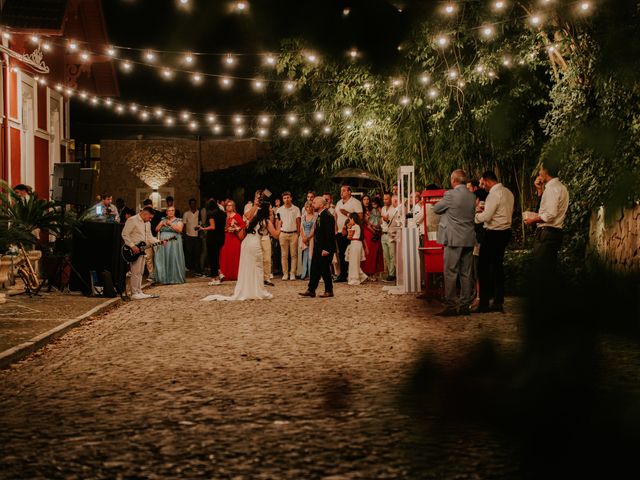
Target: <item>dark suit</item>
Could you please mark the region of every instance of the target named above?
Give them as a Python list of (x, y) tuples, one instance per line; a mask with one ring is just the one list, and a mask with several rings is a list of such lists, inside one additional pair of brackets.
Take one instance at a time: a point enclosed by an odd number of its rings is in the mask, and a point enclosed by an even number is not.
[[(316, 222), (314, 238), (314, 246), (311, 267), (310, 279), (308, 289), (310, 292), (315, 293), (321, 277), (325, 285), (325, 292), (329, 293), (333, 293), (333, 287), (331, 273), (330, 269), (333, 257), (336, 251), (335, 228), (335, 219), (326, 208), (321, 213)], [(323, 256), (322, 251), (328, 251), (329, 255)]]

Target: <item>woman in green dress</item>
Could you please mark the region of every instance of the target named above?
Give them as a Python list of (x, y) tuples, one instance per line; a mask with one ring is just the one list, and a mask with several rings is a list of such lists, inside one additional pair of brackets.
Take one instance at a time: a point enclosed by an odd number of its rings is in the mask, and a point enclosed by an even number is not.
[(160, 222), (156, 228), (159, 240), (166, 240), (175, 239), (156, 249), (154, 257), (154, 276), (157, 283), (164, 284), (180, 284), (185, 283), (186, 272), (186, 268), (181, 235), (183, 228), (183, 222), (175, 216), (175, 207), (171, 206), (166, 209), (166, 215)]

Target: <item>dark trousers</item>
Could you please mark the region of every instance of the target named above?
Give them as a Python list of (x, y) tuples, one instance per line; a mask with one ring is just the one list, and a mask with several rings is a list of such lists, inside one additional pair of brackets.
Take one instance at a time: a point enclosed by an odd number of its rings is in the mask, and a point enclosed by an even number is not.
[(187, 235), (184, 239), (185, 255), (186, 265), (189, 270), (201, 273), (202, 269), (201, 267), (200, 260), (202, 245), (202, 240), (198, 236), (192, 237)]
[(207, 253), (211, 270), (211, 277), (215, 277), (219, 276), (220, 272), (220, 252), (222, 248), (224, 242), (221, 242), (214, 238), (207, 238)]
[(480, 249), (479, 264), (480, 298), (480, 305), (487, 308), (492, 297), (494, 305), (500, 306), (504, 304), (504, 257), (506, 248), (511, 238), (512, 233), (510, 229), (501, 231), (493, 230), (485, 230)]
[(346, 280), (348, 275), (348, 263), (345, 259), (345, 253), (347, 248), (350, 244), (350, 241), (347, 236), (342, 235), (341, 233), (336, 233), (336, 239), (338, 250), (338, 255), (340, 266), (340, 271), (339, 280)]
[(563, 233), (561, 229), (545, 227), (539, 227), (536, 232), (533, 249), (535, 265), (534, 269), (538, 276), (543, 276), (552, 275), (557, 271), (558, 257), (558, 253), (562, 245)]
[(308, 286), (308, 291), (315, 293), (321, 277), (323, 279), (325, 286), (325, 292), (329, 293), (333, 293), (333, 284), (331, 274), (331, 266), (333, 255), (322, 256), (321, 251), (314, 251), (311, 263), (310, 276), (310, 280)]

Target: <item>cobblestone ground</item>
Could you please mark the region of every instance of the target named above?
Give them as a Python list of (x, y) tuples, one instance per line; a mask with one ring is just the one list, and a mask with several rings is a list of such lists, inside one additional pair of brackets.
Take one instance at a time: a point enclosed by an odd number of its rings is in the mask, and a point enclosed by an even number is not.
[[(232, 303), (203, 303), (198, 300), (215, 290), (202, 282), (153, 289), (162, 299), (129, 303), (78, 328), (36, 354), (0, 374), (0, 478), (231, 478), (235, 479), (470, 478), (513, 478), (519, 471), (507, 442), (482, 428), (448, 429), (432, 435), (397, 401), (424, 351), (447, 361), (487, 334), (506, 350), (518, 348), (517, 316), (496, 314), (445, 319), (432, 316), (437, 307), (409, 296), (382, 295), (380, 283), (358, 287), (338, 286), (335, 299), (298, 299), (303, 282), (277, 282), (272, 301)], [(218, 287), (215, 293), (230, 294), (234, 285)]]

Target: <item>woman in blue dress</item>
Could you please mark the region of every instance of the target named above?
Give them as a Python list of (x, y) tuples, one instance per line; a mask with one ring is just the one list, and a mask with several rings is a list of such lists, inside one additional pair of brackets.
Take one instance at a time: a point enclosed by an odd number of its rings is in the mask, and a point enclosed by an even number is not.
[(166, 215), (160, 222), (156, 228), (159, 240), (165, 240), (176, 239), (167, 243), (161, 247), (157, 247), (154, 253), (154, 276), (157, 283), (164, 284), (180, 284), (185, 283), (186, 271), (185, 259), (183, 250), (181, 234), (183, 230), (183, 222), (175, 216), (175, 207), (171, 206), (166, 209)]
[(301, 242), (302, 244), (302, 262), (301, 279), (304, 280), (309, 277), (311, 268), (311, 257), (313, 250), (313, 241), (316, 218), (317, 218), (314, 212), (313, 206), (311, 202), (306, 202), (301, 224), (302, 228)]

